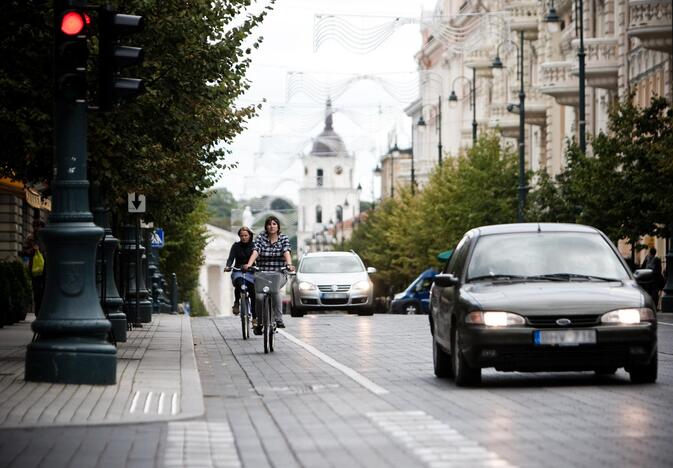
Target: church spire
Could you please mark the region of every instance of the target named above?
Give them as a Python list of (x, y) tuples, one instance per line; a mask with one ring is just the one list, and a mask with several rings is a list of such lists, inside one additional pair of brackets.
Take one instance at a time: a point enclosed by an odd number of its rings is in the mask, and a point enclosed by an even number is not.
[(326, 104), (325, 126), (325, 130), (333, 130), (333, 119), (332, 115), (333, 113), (331, 101), (331, 98), (328, 98)]

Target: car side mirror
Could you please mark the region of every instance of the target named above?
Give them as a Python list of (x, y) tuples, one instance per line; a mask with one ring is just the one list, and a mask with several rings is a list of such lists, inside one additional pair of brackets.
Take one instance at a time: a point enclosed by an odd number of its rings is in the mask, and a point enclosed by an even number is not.
[(377, 272), (376, 268), (372, 267), (368, 267), (366, 271), (367, 271), (368, 274), (372, 274)]
[(638, 269), (633, 273), (635, 279), (638, 284), (648, 284), (653, 280), (654, 274), (653, 270), (649, 269)]
[(457, 285), (459, 283), (459, 279), (455, 275), (446, 273), (448, 274), (439, 274), (435, 276), (433, 280), (435, 285), (442, 287), (449, 287)]

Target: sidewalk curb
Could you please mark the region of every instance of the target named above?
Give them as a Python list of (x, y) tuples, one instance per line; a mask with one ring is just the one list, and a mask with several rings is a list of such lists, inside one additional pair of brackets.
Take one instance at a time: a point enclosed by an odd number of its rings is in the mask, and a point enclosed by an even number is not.
[[(42, 397), (48, 397), (45, 391), (61, 389), (60, 392), (71, 393), (65, 397), (71, 399), (80, 393), (89, 395), (98, 394), (94, 403), (89, 402), (89, 410), (85, 401), (72, 410), (77, 413), (83, 411), (91, 416), (96, 412), (96, 408), (103, 398), (103, 394), (128, 395), (126, 402), (123, 406), (110, 405), (105, 412), (86, 421), (79, 420), (70, 422), (56, 421), (18, 423), (14, 422), (0, 424), (0, 432), (7, 430), (68, 427), (113, 426), (165, 422), (194, 419), (204, 416), (205, 410), (201, 383), (196, 362), (190, 316), (170, 316), (157, 315), (155, 319), (156, 328), (145, 330), (152, 335), (137, 335), (137, 341), (149, 340), (144, 353), (136, 367), (126, 367), (134, 376), (131, 382), (120, 379), (116, 385), (106, 386), (72, 385), (41, 383), (27, 383), (43, 393)], [(169, 411), (164, 414), (151, 414), (139, 411), (134, 414), (129, 411), (133, 394), (142, 394), (147, 388), (147, 379), (153, 377), (153, 372), (166, 372), (173, 373), (181, 379), (173, 388), (180, 391), (178, 409), (175, 415)], [(154, 361), (157, 352), (161, 353), (161, 345), (179, 330), (180, 336), (180, 348), (174, 359), (179, 368), (167, 369)], [(167, 320), (169, 327), (164, 327), (165, 336), (159, 331), (162, 319)], [(118, 352), (118, 357), (125, 352), (124, 347), (134, 343), (121, 343)], [(172, 320), (179, 319), (179, 329)], [(42, 411), (49, 412), (49, 403)]]

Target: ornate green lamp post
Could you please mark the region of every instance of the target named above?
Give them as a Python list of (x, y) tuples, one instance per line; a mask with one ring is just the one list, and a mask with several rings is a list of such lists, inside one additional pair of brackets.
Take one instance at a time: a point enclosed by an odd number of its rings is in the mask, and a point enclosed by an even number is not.
[(102, 311), (96, 288), (95, 266), (97, 245), (105, 231), (94, 224), (89, 205), (89, 183), (87, 179), (87, 111), (85, 70), (87, 57), (86, 16), (81, 9), (67, 8), (64, 2), (57, 0), (54, 4), (55, 18), (55, 39), (54, 168), (54, 175), (51, 186), (53, 193), (53, 208), (48, 224), (39, 234), (46, 246), (47, 263), (45, 292), (38, 318), (31, 324), (37, 339), (27, 346), (25, 369), (25, 380), (32, 381), (77, 384), (114, 384), (116, 380), (116, 348), (105, 340), (112, 326)]

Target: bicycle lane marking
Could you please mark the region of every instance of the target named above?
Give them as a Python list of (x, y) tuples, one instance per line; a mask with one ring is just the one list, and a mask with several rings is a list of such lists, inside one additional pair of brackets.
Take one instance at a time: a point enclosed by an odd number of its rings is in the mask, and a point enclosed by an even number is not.
[(368, 390), (376, 395), (388, 394), (389, 391), (373, 382), (353, 369), (341, 363), (310, 345), (297, 338), (284, 330), (279, 330), (277, 331), (289, 340), (305, 349), (310, 353), (344, 374)]
[(449, 425), (422, 411), (392, 411), (390, 412), (370, 412), (365, 415), (385, 432), (401, 443), (427, 465), (431, 467), (457, 467), (459, 466), (516, 468), (494, 452), (487, 449), (478, 443), (464, 436)]

